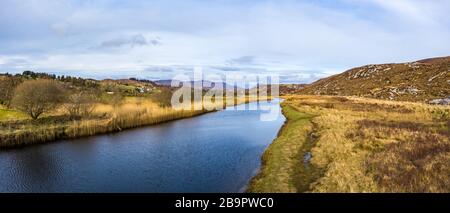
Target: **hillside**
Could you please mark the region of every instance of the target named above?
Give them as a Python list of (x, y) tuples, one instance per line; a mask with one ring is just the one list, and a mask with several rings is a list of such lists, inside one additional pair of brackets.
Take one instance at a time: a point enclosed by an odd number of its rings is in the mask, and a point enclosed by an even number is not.
[(148, 80), (132, 78), (128, 79), (106, 79), (102, 80), (86, 79), (80, 77), (66, 76), (58, 76), (51, 74), (34, 72), (32, 71), (25, 71), (21, 74), (17, 74), (13, 75), (9, 74), (0, 74), (0, 105), (9, 105), (16, 87), (23, 82), (34, 79), (51, 79), (60, 83), (65, 89), (68, 94), (77, 93), (81, 92), (94, 95), (100, 102), (107, 102), (115, 98), (131, 97), (148, 98), (151, 100), (164, 106), (169, 106), (173, 89), (166, 86), (160, 86), (153, 82)]
[(434, 99), (447, 98), (450, 94), (450, 57), (442, 57), (420, 60), (415, 62), (403, 63), (368, 65), (351, 69), (343, 73), (319, 80), (307, 86), (298, 92), (301, 94), (324, 95), (358, 96), (382, 99), (405, 101), (420, 101), (427, 102)]
[(279, 87), (279, 91), (280, 95), (285, 95), (298, 93), (301, 90), (306, 86), (308, 85), (306, 84), (280, 84)]

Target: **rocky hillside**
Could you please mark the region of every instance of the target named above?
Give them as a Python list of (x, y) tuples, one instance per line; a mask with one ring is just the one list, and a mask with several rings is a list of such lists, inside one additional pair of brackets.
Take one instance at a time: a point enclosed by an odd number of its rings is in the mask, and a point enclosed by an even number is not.
[(450, 96), (450, 57), (443, 57), (428, 59), (407, 63), (369, 65), (352, 69), (343, 73), (319, 80), (303, 88), (299, 93), (304, 94), (327, 95), (359, 96), (382, 99), (406, 101), (421, 101), (428, 102), (435, 99), (445, 98)]

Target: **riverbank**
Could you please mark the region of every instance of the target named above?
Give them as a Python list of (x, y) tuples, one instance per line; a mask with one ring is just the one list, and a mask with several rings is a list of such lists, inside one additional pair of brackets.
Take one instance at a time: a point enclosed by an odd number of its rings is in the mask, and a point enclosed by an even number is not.
[[(77, 120), (73, 120), (62, 114), (55, 113), (37, 120), (23, 119), (24, 115), (15, 121), (14, 118), (0, 122), (0, 148), (4, 149), (21, 147), (29, 145), (50, 142), (63, 139), (71, 139), (121, 131), (127, 129), (157, 124), (200, 115), (215, 111), (201, 110), (176, 110), (169, 107), (162, 107), (158, 104), (151, 101), (130, 98), (119, 106), (104, 104), (97, 104), (91, 117)], [(240, 104), (258, 100), (258, 98), (245, 97), (247, 98), (235, 99), (235, 104)], [(5, 113), (12, 113), (17, 114), (17, 112), (8, 112), (4, 109)]]
[(260, 173), (251, 181), (248, 191), (253, 192), (450, 192), (450, 181), (447, 176), (450, 172), (450, 108), (446, 106), (434, 106), (417, 103), (389, 101), (350, 97), (310, 96), (294, 96), (286, 96), (282, 105), (287, 121), (280, 131), (278, 138), (268, 147), (262, 158), (262, 167)]
[(286, 121), (275, 140), (267, 149), (263, 155), (262, 160), (262, 167), (260, 172), (257, 176), (253, 178), (247, 191), (255, 193), (262, 192), (299, 192), (306, 191), (312, 179), (314, 169), (303, 165), (308, 161), (301, 161), (311, 149), (313, 141), (309, 140), (308, 136), (313, 129), (313, 124), (311, 121), (314, 115), (300, 112), (286, 101), (282, 103), (283, 114), (286, 118)]

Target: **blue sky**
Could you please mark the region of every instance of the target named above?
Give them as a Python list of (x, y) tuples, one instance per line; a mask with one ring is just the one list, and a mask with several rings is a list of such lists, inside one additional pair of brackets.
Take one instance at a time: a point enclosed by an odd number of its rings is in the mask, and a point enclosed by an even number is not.
[(430, 57), (450, 55), (450, 0), (337, 0), (333, 1), (293, 0), (222, 0), (212, 1), (190, 0), (164, 0), (158, 1), (126, 0), (1, 0), (0, 5), (0, 72), (20, 72), (28, 70), (97, 78), (118, 78), (135, 77), (151, 79), (167, 79), (181, 73), (189, 73), (197, 66), (201, 66), (206, 73), (219, 73), (238, 72), (246, 74), (261, 74), (270, 73), (279, 74), (283, 82), (309, 82), (319, 78), (344, 71), (349, 68), (366, 64), (408, 61)]

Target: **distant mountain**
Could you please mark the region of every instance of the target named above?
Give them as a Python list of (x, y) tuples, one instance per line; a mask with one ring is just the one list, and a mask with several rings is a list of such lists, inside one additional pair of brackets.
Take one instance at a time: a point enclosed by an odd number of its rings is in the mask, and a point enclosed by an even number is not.
[(326, 95), (359, 96), (383, 99), (407, 101), (429, 101), (435, 99), (450, 97), (450, 57), (441, 57), (421, 60), (415, 62), (403, 63), (383, 64), (369, 65), (351, 69), (343, 73), (328, 77), (317, 81), (304, 87), (298, 93), (303, 94)]
[(171, 86), (171, 84), (172, 80), (156, 80), (158, 81), (154, 81), (154, 83), (160, 86)]
[[(223, 82), (219, 82), (203, 81), (191, 81), (186, 83), (190, 83), (193, 86), (197, 85), (194, 83), (197, 83), (198, 85), (202, 85), (203, 89), (210, 89), (216, 86), (216, 84), (222, 84), (222, 88), (227, 89), (233, 88), (234, 87)], [(170, 87), (172, 83), (172, 80), (156, 80), (158, 81), (154, 81), (154, 83), (160, 86), (168, 86)], [(177, 81), (174, 82), (179, 84), (178, 85), (183, 82)], [(239, 87), (235, 87), (238, 88), (239, 90)]]

